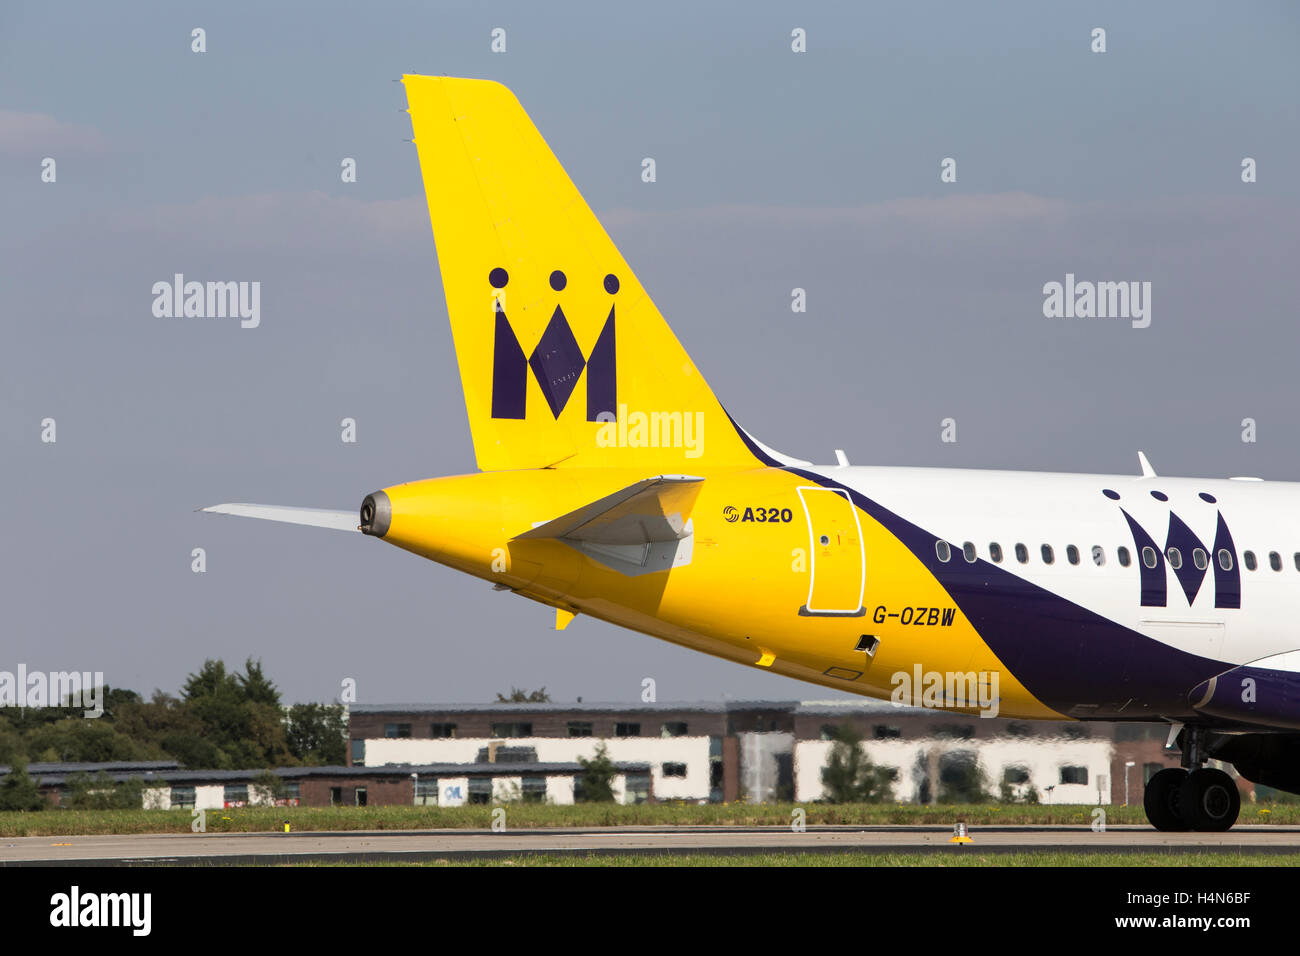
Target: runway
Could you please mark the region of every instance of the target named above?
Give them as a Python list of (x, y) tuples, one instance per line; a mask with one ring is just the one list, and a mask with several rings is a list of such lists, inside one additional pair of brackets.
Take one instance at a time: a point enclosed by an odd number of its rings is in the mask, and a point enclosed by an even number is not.
[(971, 845), (952, 845), (950, 827), (918, 826), (853, 827), (836, 825), (796, 832), (787, 827), (615, 827), (586, 829), (373, 831), (278, 833), (190, 833), (0, 838), (0, 866), (227, 865), (326, 862), (335, 863), (453, 861), (536, 854), (564, 855), (613, 854), (731, 854), (858, 851), (931, 854), (1049, 852), (1238, 852), (1256, 854), (1300, 852), (1300, 826), (1243, 827), (1226, 833), (1163, 833), (1144, 826), (1113, 826), (1100, 833), (1087, 827), (1035, 826), (970, 828)]

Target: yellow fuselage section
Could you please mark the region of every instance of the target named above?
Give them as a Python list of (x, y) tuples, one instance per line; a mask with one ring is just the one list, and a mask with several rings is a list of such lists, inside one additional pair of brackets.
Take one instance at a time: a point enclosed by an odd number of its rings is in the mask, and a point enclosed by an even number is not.
[[(691, 514), (693, 538), (690, 562), (668, 571), (629, 576), (597, 562), (560, 539), (515, 539), (534, 527), (644, 478), (644, 472), (604, 468), (509, 471), (425, 480), (385, 488), (392, 512), (384, 540), (404, 549), (554, 607), (595, 617), (723, 658), (853, 693), (889, 699), (897, 673), (912, 674), (918, 663), (925, 671), (998, 673), (1000, 715), (1033, 718), (1061, 717), (1031, 695), (988, 647), (937, 580), (898, 539), (859, 509), (839, 510), (804, 479), (777, 467), (707, 473)], [(836, 592), (850, 595), (857, 614), (818, 613), (817, 608), (836, 608)], [(873, 656), (860, 650), (864, 636), (878, 639)]]

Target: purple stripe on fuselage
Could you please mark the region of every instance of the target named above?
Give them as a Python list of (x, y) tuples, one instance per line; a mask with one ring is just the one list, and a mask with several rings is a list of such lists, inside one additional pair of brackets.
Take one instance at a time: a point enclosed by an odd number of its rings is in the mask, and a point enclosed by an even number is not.
[(788, 467), (784, 470), (826, 487), (844, 490), (860, 509), (901, 541), (942, 585), (985, 642), (1027, 690), (1046, 705), (1062, 713), (1085, 718), (1147, 719), (1194, 716), (1187, 694), (1201, 682), (1228, 669), (1229, 665), (1175, 649), (1063, 598), (985, 560), (940, 562), (935, 553), (936, 537), (842, 483), (802, 469)]

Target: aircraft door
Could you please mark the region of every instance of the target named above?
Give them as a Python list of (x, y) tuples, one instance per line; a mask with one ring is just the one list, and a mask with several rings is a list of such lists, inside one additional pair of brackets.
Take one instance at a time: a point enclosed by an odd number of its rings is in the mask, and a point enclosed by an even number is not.
[(862, 603), (865, 589), (865, 560), (864, 545), (856, 508), (845, 491), (818, 487), (799, 487), (798, 491), (808, 522), (810, 537), (810, 585), (808, 600), (798, 613), (807, 616), (859, 616), (865, 613)]

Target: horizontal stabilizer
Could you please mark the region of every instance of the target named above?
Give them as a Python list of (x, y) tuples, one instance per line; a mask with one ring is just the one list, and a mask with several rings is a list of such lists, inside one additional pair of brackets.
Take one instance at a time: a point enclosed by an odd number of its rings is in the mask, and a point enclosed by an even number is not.
[(357, 511), (335, 511), (301, 507), (264, 505), (241, 503), (227, 503), (197, 509), (204, 512), (230, 515), (355, 532), (359, 532), (359, 520)]
[(517, 536), (518, 539), (557, 538), (606, 545), (642, 545), (649, 542), (672, 542), (687, 537), (686, 523), (704, 478), (662, 475), (643, 480)]

